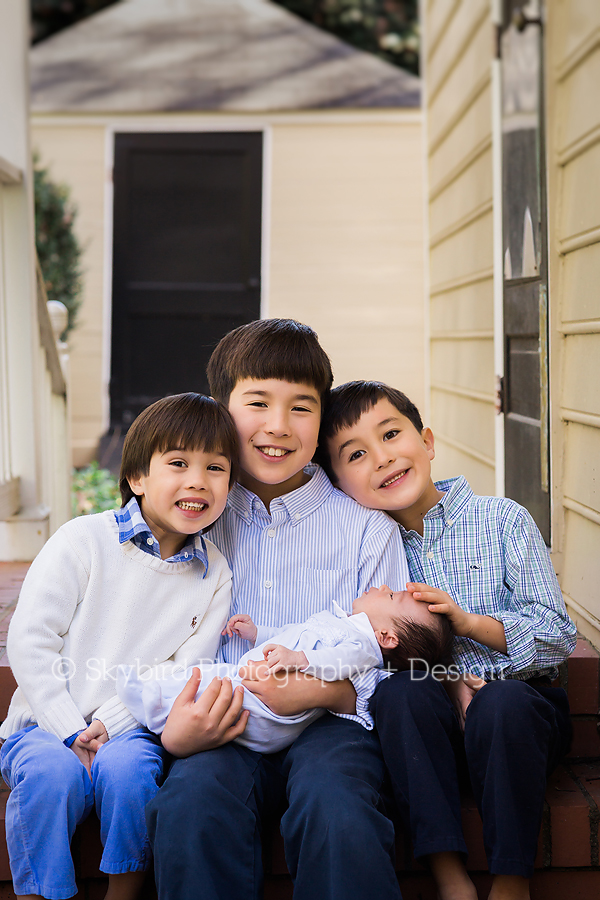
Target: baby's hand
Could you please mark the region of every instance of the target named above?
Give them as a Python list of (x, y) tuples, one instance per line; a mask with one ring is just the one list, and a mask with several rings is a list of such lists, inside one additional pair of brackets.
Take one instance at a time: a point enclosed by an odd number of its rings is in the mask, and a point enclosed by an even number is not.
[(422, 583), (407, 583), (407, 590), (413, 594), (414, 599), (428, 604), (431, 612), (438, 614), (445, 614), (449, 619), (453, 632), (457, 635), (469, 638), (472, 628), (471, 615), (460, 607), (449, 594), (437, 588)]
[(307, 668), (309, 664), (304, 652), (290, 650), (282, 645), (270, 644), (264, 647), (263, 653), (264, 657), (268, 664), (269, 672), (273, 674), (280, 671), (301, 670)]
[(87, 729), (80, 734), (76, 740), (85, 746), (85, 748), (93, 752), (97, 752), (104, 743), (108, 742), (109, 738), (105, 725), (98, 719), (94, 719)]
[(235, 634), (248, 641), (253, 645), (255, 643), (257, 635), (257, 629), (249, 615), (245, 614), (238, 614), (231, 617), (227, 623), (225, 628), (222, 632), (222, 635), (230, 637)]

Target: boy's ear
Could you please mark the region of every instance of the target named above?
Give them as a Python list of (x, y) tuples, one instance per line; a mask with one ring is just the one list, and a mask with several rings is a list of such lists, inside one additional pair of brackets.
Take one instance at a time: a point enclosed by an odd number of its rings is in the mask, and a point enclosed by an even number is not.
[(426, 427), (421, 431), (421, 436), (428, 454), (430, 460), (433, 460), (435, 458), (434, 437), (432, 430), (428, 427)]
[(384, 649), (391, 649), (397, 646), (399, 640), (397, 635), (391, 632), (384, 630), (376, 630), (375, 632), (379, 645)]
[(137, 496), (143, 496), (144, 492), (143, 488), (142, 479), (143, 476), (139, 475), (127, 479), (130, 487), (133, 493)]

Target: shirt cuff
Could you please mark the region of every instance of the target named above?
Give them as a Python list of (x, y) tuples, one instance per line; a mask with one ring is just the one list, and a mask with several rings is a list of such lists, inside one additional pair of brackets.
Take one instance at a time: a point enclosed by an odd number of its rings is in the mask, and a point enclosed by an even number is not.
[(70, 749), (77, 738), (85, 729), (80, 729), (82, 730), (76, 732), (63, 740), (63, 744)]

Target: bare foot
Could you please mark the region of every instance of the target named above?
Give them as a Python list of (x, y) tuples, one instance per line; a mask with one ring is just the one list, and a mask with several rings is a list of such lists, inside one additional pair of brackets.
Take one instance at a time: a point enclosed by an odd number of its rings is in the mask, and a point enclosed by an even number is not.
[(477, 893), (475, 887), (468, 874), (461, 857), (457, 852), (443, 852), (429, 855), (429, 862), (438, 891), (439, 900), (477, 900)]
[(488, 900), (530, 900), (529, 879), (519, 876), (495, 875)]

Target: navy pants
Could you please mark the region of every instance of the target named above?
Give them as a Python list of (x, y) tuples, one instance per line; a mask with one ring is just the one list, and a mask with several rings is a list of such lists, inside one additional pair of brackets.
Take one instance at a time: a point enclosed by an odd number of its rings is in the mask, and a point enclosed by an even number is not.
[(262, 833), (269, 820), (288, 804), (281, 821), (287, 864), (294, 881), (294, 900), (372, 900), (374, 896), (397, 900), (401, 897), (393, 865), (394, 826), (384, 813), (380, 795), (385, 771), (377, 737), (355, 722), (327, 714), (307, 728), (289, 749), (265, 756), (234, 743), (175, 762), (161, 790), (147, 807), (147, 823), (155, 858), (155, 874), (160, 900), (259, 900), (262, 896)]
[(564, 690), (515, 680), (501, 680), (488, 683), (475, 696), (467, 710), (464, 737), (454, 709), (442, 685), (429, 676), (413, 681), (407, 671), (382, 682), (370, 702), (379, 735), (384, 759), (391, 777), (394, 799), (410, 832), (416, 857), (444, 851), (467, 852), (462, 831), (459, 787), (463, 773), (468, 773), (483, 823), (483, 835), (490, 873), (532, 876), (542, 816), (547, 775), (568, 749), (571, 733), (568, 703)]

